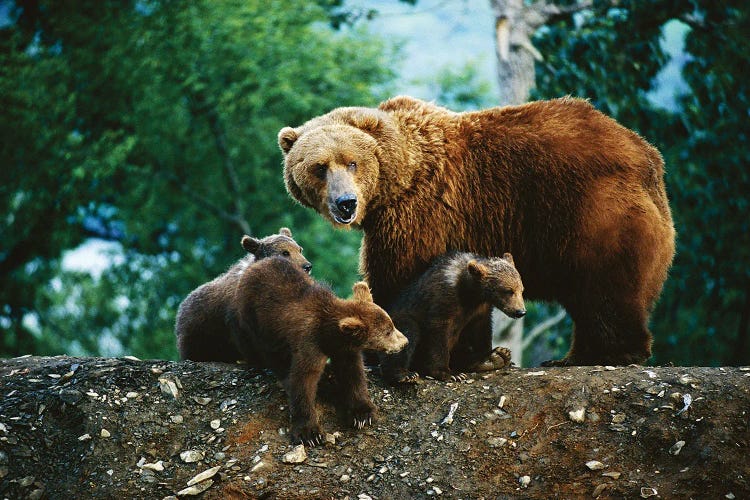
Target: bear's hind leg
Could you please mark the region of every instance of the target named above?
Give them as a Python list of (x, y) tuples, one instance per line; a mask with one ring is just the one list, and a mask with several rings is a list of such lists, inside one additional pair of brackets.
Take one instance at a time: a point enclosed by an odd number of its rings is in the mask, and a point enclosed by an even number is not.
[(567, 308), (574, 322), (574, 330), (569, 351), (563, 359), (547, 361), (543, 366), (602, 365), (615, 365), (644, 364), (651, 355), (651, 334), (647, 326), (648, 315), (644, 307), (623, 301), (615, 302), (610, 298), (598, 307), (584, 308)]

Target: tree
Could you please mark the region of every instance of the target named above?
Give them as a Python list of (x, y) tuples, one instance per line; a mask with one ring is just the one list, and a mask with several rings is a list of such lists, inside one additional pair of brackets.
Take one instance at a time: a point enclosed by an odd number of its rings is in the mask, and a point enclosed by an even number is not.
[[(391, 77), (391, 49), (362, 29), (335, 32), (325, 27), (329, 14), (323, 7), (303, 1), (271, 2), (228, 0), (181, 3), (166, 0), (147, 2), (15, 2), (8, 23), (0, 27), (2, 46), (2, 102), (3, 164), (10, 167), (2, 171), (3, 250), (0, 254), (0, 326), (3, 340), (0, 353), (61, 352), (75, 338), (82, 354), (97, 353), (99, 332), (103, 329), (131, 355), (174, 357), (173, 320), (178, 303), (191, 289), (221, 272), (244, 253), (238, 243), (243, 233), (264, 236), (288, 225), (315, 265), (315, 275), (327, 279), (343, 293), (356, 278), (358, 234), (334, 231), (315, 215), (293, 204), (283, 186), (276, 133), (284, 125), (300, 123), (343, 102), (370, 105), (383, 98)], [(119, 241), (125, 258), (98, 278), (65, 275), (53, 285), (62, 250), (73, 248), (90, 236)]]

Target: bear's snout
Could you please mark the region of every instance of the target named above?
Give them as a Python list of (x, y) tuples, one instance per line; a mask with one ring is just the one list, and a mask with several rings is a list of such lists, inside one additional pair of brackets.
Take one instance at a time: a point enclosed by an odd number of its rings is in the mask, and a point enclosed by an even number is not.
[(339, 222), (347, 223), (354, 219), (357, 207), (357, 198), (355, 194), (347, 193), (336, 198), (335, 203), (337, 214), (333, 214), (337, 219), (341, 219)]
[(526, 315), (526, 310), (524, 309), (517, 309), (513, 311), (512, 311), (511, 315), (512, 317), (517, 319), (522, 317)]

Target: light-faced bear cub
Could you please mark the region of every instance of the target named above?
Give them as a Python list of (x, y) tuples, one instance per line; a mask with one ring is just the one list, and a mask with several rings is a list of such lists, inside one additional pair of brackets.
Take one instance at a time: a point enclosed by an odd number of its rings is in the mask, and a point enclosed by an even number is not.
[(278, 234), (259, 239), (245, 235), (240, 242), (242, 246), (249, 254), (231, 266), (228, 271), (211, 281), (202, 285), (189, 294), (179, 306), (176, 318), (175, 331), (180, 358), (196, 361), (212, 361), (233, 362), (243, 358), (231, 339), (231, 316), (229, 312), (230, 301), (233, 300), (238, 283), (243, 273), (256, 262), (271, 256), (282, 256), (305, 271), (310, 272), (312, 266), (302, 253), (302, 249), (295, 241), (289, 228), (282, 227)]
[(360, 428), (369, 423), (377, 412), (369, 396), (362, 355), (363, 349), (392, 353), (399, 351), (408, 343), (406, 337), (396, 329), (387, 313), (373, 302), (368, 286), (363, 281), (353, 285), (353, 299), (340, 299), (326, 286), (317, 282), (288, 260), (271, 256), (248, 268), (238, 283), (235, 300), (237, 318), (236, 341), (243, 355), (272, 370), (281, 381), (288, 395), (291, 424), (290, 436), (293, 443), (318, 444), (324, 440), (316, 409), (317, 386), (329, 358), (338, 393), (354, 426)]
[[(396, 327), (404, 333), (409, 341), (408, 347), (400, 353), (392, 355), (381, 355), (381, 372), (388, 383), (410, 383), (416, 381), (417, 373), (444, 381), (458, 378), (459, 374), (451, 374), (451, 354), (460, 342), (465, 327), (475, 318), (488, 313), (491, 307), (496, 307), (511, 318), (521, 318), (526, 312), (522, 295), (524, 288), (519, 274), (514, 265), (511, 254), (505, 253), (502, 258), (484, 258), (471, 253), (450, 253), (436, 259), (424, 274), (405, 288), (388, 309)], [(492, 355), (502, 358), (502, 366), (510, 365), (510, 352), (506, 349), (496, 349)], [(479, 367), (475, 365), (474, 370), (479, 371)]]

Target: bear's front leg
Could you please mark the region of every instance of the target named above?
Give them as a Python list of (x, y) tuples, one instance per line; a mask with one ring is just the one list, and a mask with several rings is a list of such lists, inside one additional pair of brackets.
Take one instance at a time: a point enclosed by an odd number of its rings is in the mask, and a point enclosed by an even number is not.
[(341, 401), (348, 411), (348, 416), (354, 427), (360, 429), (367, 425), (371, 425), (372, 421), (376, 414), (376, 409), (369, 396), (366, 376), (361, 352), (344, 350), (331, 357), (331, 367), (340, 391)]
[(291, 422), (290, 439), (295, 444), (305, 444), (309, 446), (314, 446), (324, 442), (324, 436), (319, 424), (316, 406), (317, 387), (325, 366), (326, 360), (325, 356), (315, 356), (311, 358), (306, 354), (295, 353), (292, 357), (292, 361), (289, 373), (284, 383), (289, 399), (289, 407)]

